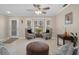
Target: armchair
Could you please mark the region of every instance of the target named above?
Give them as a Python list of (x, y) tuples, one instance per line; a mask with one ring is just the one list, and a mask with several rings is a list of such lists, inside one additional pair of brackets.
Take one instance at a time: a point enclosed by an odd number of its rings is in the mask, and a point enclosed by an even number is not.
[(34, 39), (35, 37), (35, 35), (32, 31), (32, 29), (25, 29), (25, 38), (30, 39)]
[(43, 33), (43, 38), (46, 39), (51, 39), (52, 35), (52, 29), (50, 28), (51, 29), (46, 29), (46, 32)]

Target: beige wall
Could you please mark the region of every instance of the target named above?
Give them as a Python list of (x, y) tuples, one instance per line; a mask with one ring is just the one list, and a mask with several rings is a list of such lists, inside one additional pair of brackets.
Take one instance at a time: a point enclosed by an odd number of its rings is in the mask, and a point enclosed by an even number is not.
[(53, 30), (52, 31), (52, 38), (56, 38), (56, 16), (53, 16), (51, 21), (51, 25)]
[(8, 28), (7, 17), (3, 16), (0, 16), (0, 41), (3, 41), (8, 38), (8, 34), (7, 36), (8, 32)]
[(59, 32), (60, 34), (64, 33), (65, 29), (65, 15), (68, 13), (72, 12), (73, 14), (73, 24), (67, 25), (67, 31), (70, 32), (74, 32), (75, 34), (75, 32), (79, 33), (79, 25), (78, 27), (79, 23), (79, 5), (69, 5), (69, 6), (59, 13), (56, 17), (56, 31), (57, 35)]

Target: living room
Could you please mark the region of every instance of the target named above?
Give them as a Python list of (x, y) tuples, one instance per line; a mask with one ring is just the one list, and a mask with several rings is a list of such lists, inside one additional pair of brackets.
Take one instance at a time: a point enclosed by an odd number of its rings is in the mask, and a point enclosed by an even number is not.
[[(78, 27), (79, 23), (77, 22), (79, 22), (78, 18), (79, 20), (78, 14), (79, 16), (79, 5), (77, 4), (0, 4), (0, 38), (1, 44), (5, 46), (7, 51), (6, 53), (4, 52), (1, 53), (5, 55), (7, 54), (12, 55), (27, 55), (30, 53), (27, 53), (28, 51), (26, 47), (29, 43), (34, 42), (40, 41), (46, 44), (47, 44), (48, 48), (48, 50), (46, 51), (48, 55), (55, 55), (57, 54), (61, 55), (61, 53), (59, 54), (60, 53), (56, 51), (57, 49), (63, 46), (64, 46), (64, 40), (58, 39), (57, 38), (59, 34), (68, 35), (68, 36), (71, 35), (71, 31), (72, 33), (76, 33), (79, 34), (79, 29)], [(35, 47), (36, 49), (37, 50), (40, 48), (37, 48), (39, 44)], [(79, 35), (74, 36), (78, 38), (79, 36)], [(62, 56), (63, 55), (65, 54), (62, 52)], [(62, 50), (63, 52), (62, 47), (61, 50), (61, 52)], [(60, 42), (57, 41), (60, 40)], [(35, 51), (36, 53), (35, 49), (33, 52)], [(77, 50), (78, 50), (79, 50), (78, 48)], [(66, 52), (65, 50), (64, 52)], [(79, 51), (78, 51), (76, 52), (79, 52)], [(75, 53), (77, 54), (79, 53), (77, 53)], [(78, 40), (77, 41), (78, 43)], [(66, 42), (65, 43), (66, 45)], [(41, 45), (40, 46), (41, 48)]]

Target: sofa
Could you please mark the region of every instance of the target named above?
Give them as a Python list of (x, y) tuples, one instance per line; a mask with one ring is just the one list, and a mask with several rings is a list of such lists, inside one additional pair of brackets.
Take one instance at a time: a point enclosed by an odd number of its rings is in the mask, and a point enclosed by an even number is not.
[(0, 41), (0, 55), (9, 55), (9, 53), (7, 49), (4, 44)]
[(74, 47), (72, 42), (68, 42), (70, 41), (66, 42), (66, 44), (59, 47), (57, 47), (56, 52), (55, 50), (54, 55), (79, 55), (79, 42), (77, 42), (77, 46)]

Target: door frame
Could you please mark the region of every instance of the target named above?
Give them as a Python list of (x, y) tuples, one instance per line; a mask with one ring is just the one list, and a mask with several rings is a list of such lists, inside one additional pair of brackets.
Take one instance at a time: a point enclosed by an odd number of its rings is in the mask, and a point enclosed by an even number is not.
[[(9, 19), (9, 37), (12, 38), (18, 38), (19, 36), (19, 21), (16, 19)], [(16, 20), (17, 22), (17, 26), (16, 24), (17, 28), (17, 32), (16, 30), (17, 34), (16, 36), (12, 36), (12, 20)]]

